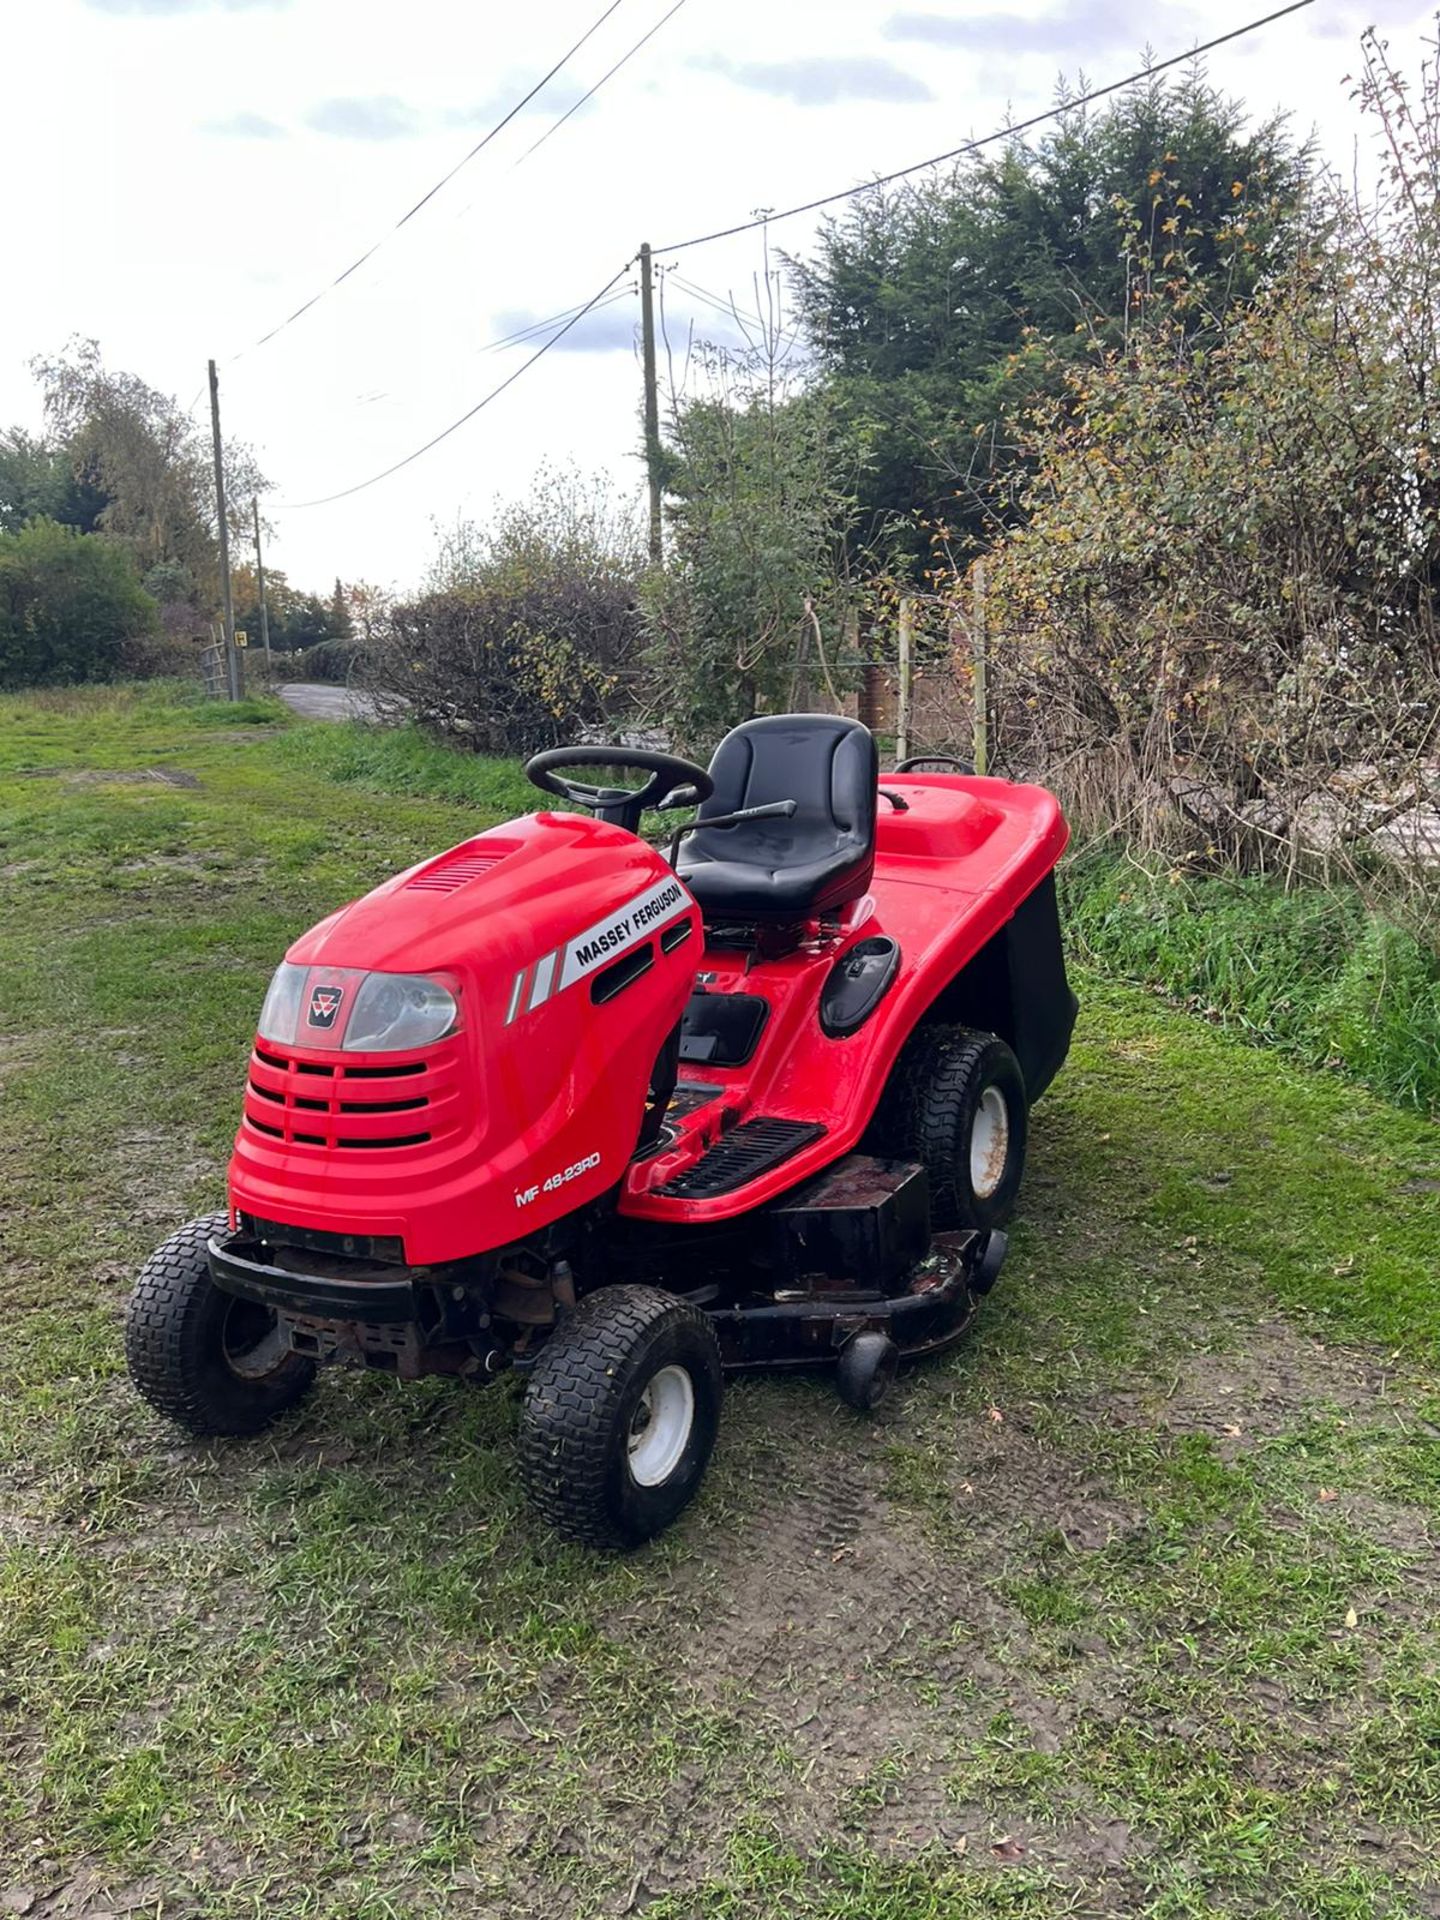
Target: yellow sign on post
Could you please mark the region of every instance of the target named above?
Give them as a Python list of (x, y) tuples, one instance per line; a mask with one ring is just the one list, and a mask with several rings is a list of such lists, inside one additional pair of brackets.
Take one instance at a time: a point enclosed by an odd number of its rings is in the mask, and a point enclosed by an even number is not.
[(248, 646), (248, 636), (246, 630), (236, 629), (234, 636), (234, 641), (237, 648), (244, 648)]

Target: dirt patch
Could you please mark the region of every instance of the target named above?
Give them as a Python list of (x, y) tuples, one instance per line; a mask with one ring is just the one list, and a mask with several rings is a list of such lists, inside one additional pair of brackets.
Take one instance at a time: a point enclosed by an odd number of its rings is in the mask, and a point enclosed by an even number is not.
[[(1183, 1713), (1158, 1722), (1146, 1701), (1161, 1649), (1119, 1622), (1037, 1627), (1010, 1589), (1040, 1577), (1051, 1560), (1071, 1576), (1091, 1557), (1125, 1552), (1144, 1527), (1143, 1514), (1016, 1411), (997, 1423), (983, 1407), (953, 1423), (952, 1521), (939, 1533), (886, 1498), (888, 1447), (934, 1440), (923, 1375), (881, 1428), (851, 1421), (816, 1397), (785, 1412), (786, 1453), (806, 1474), (677, 1573), (662, 1604), (631, 1607), (608, 1621), (607, 1632), (683, 1683), (710, 1711), (735, 1718), (772, 1747), (767, 1807), (786, 1844), (805, 1853), (840, 1835), (884, 1852), (935, 1846), (981, 1870), (1028, 1866), (1087, 1889), (1088, 1911), (1124, 1913), (1145, 1905), (1137, 1891), (1155, 1844), (1088, 1788), (1069, 1756), (1106, 1726), (1129, 1727), (1144, 1713), (1153, 1738), (1188, 1743), (1198, 1732)], [(1371, 1416), (1390, 1374), (1383, 1356), (1329, 1346), (1268, 1320), (1229, 1353), (1196, 1354), (1160, 1394), (1107, 1394), (1079, 1410), (1099, 1428), (1120, 1420), (1225, 1436), (1226, 1417), (1240, 1404), (1254, 1429), (1276, 1434), (1322, 1407), (1346, 1406)], [(711, 1782), (677, 1782), (662, 1820), (629, 1833), (643, 1887), (656, 1896), (689, 1885), (720, 1855), (728, 1830)], [(1335, 1514), (1374, 1543), (1408, 1555), (1421, 1602), (1433, 1603), (1440, 1580), (1425, 1516), (1401, 1503), (1353, 1496)], [(1244, 1709), (1298, 1753), (1320, 1755), (1314, 1723), (1281, 1685), (1256, 1678)], [(1374, 1862), (1407, 1884), (1417, 1871), (1413, 1836), (1379, 1834)], [(1374, 1707), (1359, 1690), (1335, 1716), (1335, 1751)], [(1035, 1794), (1013, 1785), (1049, 1756), (1058, 1761), (1052, 1783)], [(997, 1783), (986, 1755), (1000, 1723), (1013, 1759)]]
[(20, 770), (20, 778), (61, 778), (67, 787), (76, 788), (98, 785), (126, 784), (155, 785), (181, 789), (198, 789), (203, 785), (198, 775), (185, 770), (172, 768), (157, 768), (110, 770), (98, 769), (76, 769), (65, 767), (47, 767)]
[[(1440, 1547), (1440, 1536), (1430, 1515), (1400, 1502), (1384, 1499), (1361, 1490), (1337, 1490), (1333, 1510), (1338, 1518), (1375, 1544), (1417, 1562), (1415, 1572), (1427, 1584), (1440, 1584), (1440, 1559), (1435, 1558)], [(1425, 1617), (1424, 1609), (1432, 1604), (1433, 1594), (1421, 1600), (1421, 1619)], [(1430, 1563), (1427, 1570), (1420, 1564), (1428, 1559)]]
[(1223, 1452), (1231, 1451), (1230, 1442), (1271, 1438), (1294, 1427), (1301, 1411), (1328, 1411), (1382, 1422), (1402, 1415), (1393, 1394), (1408, 1383), (1393, 1359), (1380, 1353), (1330, 1345), (1284, 1321), (1270, 1319), (1226, 1327), (1226, 1345), (1183, 1353), (1173, 1363), (1169, 1377), (1136, 1389), (1121, 1389), (1106, 1397), (1110, 1418), (1115, 1424), (1153, 1426), (1173, 1434), (1203, 1434), (1215, 1439)]
[[(1028, 1628), (978, 1571), (1004, 1564), (1012, 1544), (1033, 1528), (1037, 1512), (1070, 1511), (1081, 1489), (1057, 1460), (1048, 1478), (1038, 1455), (1021, 1469), (1024, 1442), (980, 1447), (983, 1431), (956, 1436), (970, 1460), (975, 1511), (963, 1518), (954, 1554), (940, 1551), (884, 1497), (886, 1468), (875, 1430), (821, 1404), (787, 1422), (787, 1446), (808, 1465), (805, 1479), (775, 1497), (714, 1552), (681, 1568), (663, 1607), (640, 1606), (611, 1619), (608, 1630), (664, 1672), (683, 1671), (685, 1684), (711, 1711), (744, 1722), (777, 1756), (768, 1781), (769, 1813), (790, 1845), (808, 1851), (839, 1835), (885, 1851), (936, 1846), (978, 1868), (1065, 1866), (1091, 1880), (1107, 1876), (1124, 1854), (1116, 1822), (1075, 1792), (1047, 1823), (967, 1792), (965, 1761), (995, 1713), (1008, 1713), (1037, 1752), (1056, 1752), (1067, 1730), (1066, 1718), (1027, 1684)], [(727, 1838), (723, 1813), (698, 1782), (689, 1794), (682, 1787), (654, 1839), (636, 1833), (643, 1883), (655, 1894), (692, 1881)]]
[(213, 872), (213, 858), (205, 854), (186, 852), (182, 853), (153, 853), (116, 864), (112, 871), (117, 874), (152, 874), (175, 873), (188, 876), (204, 875)]
[(29, 1885), (10, 1889), (0, 1897), (0, 1915), (23, 1916), (23, 1920), (120, 1920), (124, 1916), (175, 1912), (167, 1900), (174, 1888), (159, 1876), (135, 1881), (98, 1865), (83, 1867), (78, 1873), (62, 1875), (42, 1870), (49, 1863), (41, 1863), (42, 1871), (32, 1872)]

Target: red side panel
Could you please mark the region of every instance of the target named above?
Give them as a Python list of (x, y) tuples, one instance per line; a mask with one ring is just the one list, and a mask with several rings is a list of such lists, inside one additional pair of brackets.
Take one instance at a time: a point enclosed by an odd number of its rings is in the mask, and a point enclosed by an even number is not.
[[(872, 893), (851, 912), (842, 943), (746, 967), (746, 954), (711, 948), (703, 959), (712, 992), (762, 994), (772, 1009), (754, 1058), (739, 1068), (696, 1067), (688, 1077), (719, 1087), (719, 1098), (694, 1112), (676, 1149), (631, 1168), (621, 1205), (630, 1216), (697, 1224), (736, 1216), (782, 1193), (854, 1148), (874, 1112), (886, 1078), (911, 1031), (934, 999), (1055, 866), (1069, 836), (1055, 797), (1043, 789), (970, 776), (885, 774), (880, 783), (909, 803), (903, 812), (881, 800)], [(657, 1190), (693, 1164), (722, 1130), (753, 1115), (821, 1123), (826, 1133), (797, 1154), (736, 1192), (707, 1199), (681, 1199)], [(882, 932), (898, 941), (903, 956), (895, 984), (865, 1026), (844, 1040), (825, 1037), (818, 1016), (819, 996), (833, 962), (850, 942)]]

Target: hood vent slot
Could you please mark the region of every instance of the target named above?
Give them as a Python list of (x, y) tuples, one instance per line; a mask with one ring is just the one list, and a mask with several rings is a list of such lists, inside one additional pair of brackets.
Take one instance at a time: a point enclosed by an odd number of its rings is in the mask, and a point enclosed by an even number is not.
[(491, 842), (463, 847), (443, 856), (406, 882), (406, 889), (440, 893), (451, 893), (488, 872), (509, 853), (515, 850), (516, 842)]

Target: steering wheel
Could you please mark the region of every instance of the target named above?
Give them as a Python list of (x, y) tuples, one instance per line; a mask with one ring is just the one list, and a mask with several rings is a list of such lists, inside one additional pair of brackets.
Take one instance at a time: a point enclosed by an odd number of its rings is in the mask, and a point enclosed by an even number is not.
[[(696, 806), (712, 796), (715, 784), (706, 770), (675, 755), (646, 749), (600, 747), (561, 747), (536, 754), (525, 764), (525, 774), (540, 790), (592, 811), (596, 818), (636, 832), (642, 812), (651, 808)], [(575, 766), (611, 766), (648, 772), (652, 777), (637, 789), (606, 787), (566, 778), (557, 770)]]
[(917, 754), (909, 757), (896, 765), (893, 771), (897, 773), (907, 773), (926, 766), (939, 766), (950, 767), (963, 774), (972, 775), (976, 772), (974, 766), (969, 760), (943, 754)]

